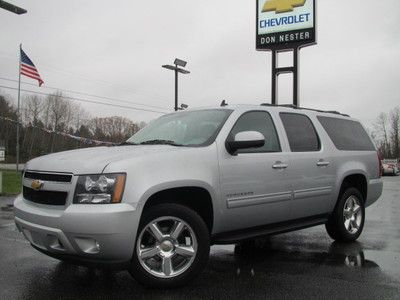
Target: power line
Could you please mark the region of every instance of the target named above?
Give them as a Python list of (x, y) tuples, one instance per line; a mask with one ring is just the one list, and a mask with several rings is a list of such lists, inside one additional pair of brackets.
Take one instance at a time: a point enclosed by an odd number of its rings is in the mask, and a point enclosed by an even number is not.
[[(107, 106), (120, 107), (118, 108), (130, 109), (139, 111), (154, 112), (152, 113), (167, 114), (164, 112), (141, 108), (136, 108), (134, 107), (115, 104), (106, 103), (92, 100), (88, 100), (80, 98), (65, 96), (60, 95), (58, 97), (69, 100), (88, 103), (98, 104)], [(53, 94), (51, 94), (29, 90), (21, 89), (22, 92), (30, 93), (35, 94), (46, 96), (50, 96)], [(1, 88), (18, 91), (17, 90), (19, 89), (12, 87), (0, 85), (0, 89)]]
[[(92, 97), (107, 100), (115, 101), (123, 103), (138, 105), (144, 106), (147, 107), (165, 110), (169, 111), (168, 110), (170, 109), (163, 107), (150, 105), (134, 102), (108, 97), (100, 96), (92, 94), (85, 93), (72, 90), (63, 89), (49, 86), (46, 85), (42, 87), (44, 88), (66, 92), (68, 93), (72, 93), (84, 96)], [(18, 83), (18, 80), (9, 79), (9, 78), (0, 77), (0, 81), (1, 80)], [(37, 85), (27, 82), (21, 81), (22, 84), (24, 84), (37, 87), (35, 86)]]
[[(156, 98), (147, 92), (138, 90), (133, 90), (125, 86), (118, 85), (114, 84), (110, 84), (112, 83), (98, 79), (91, 78), (79, 73), (75, 73), (56, 68), (53, 67), (42, 63), (40, 68), (51, 70), (50, 72), (54, 72), (61, 73), (65, 75), (72, 75), (79, 78), (89, 81), (93, 83), (101, 84), (102, 86), (106, 85), (110, 87), (117, 87), (133, 94), (144, 96), (151, 96), (154, 98)], [(5, 57), (15, 59), (15, 57), (8, 54), (4, 52), (0, 51), (0, 55), (1, 54)], [(157, 95), (157, 99), (163, 100), (164, 101), (168, 101), (158, 97), (161, 97), (161, 95)]]
[[(61, 131), (52, 130), (30, 124), (25, 128), (35, 128), (50, 134), (54, 134), (64, 136), (62, 137), (67, 137), (71, 138), (75, 140), (79, 140), (82, 143), (89, 144), (102, 145), (100, 144), (107, 145), (116, 145), (116, 143), (104, 141), (97, 140), (89, 138), (86, 138), (70, 134), (64, 131), (60, 132)], [(18, 124), (23, 126), (24, 124), (18, 121), (9, 118), (3, 117), (0, 116), (0, 120), (6, 121), (10, 122), (14, 124)]]

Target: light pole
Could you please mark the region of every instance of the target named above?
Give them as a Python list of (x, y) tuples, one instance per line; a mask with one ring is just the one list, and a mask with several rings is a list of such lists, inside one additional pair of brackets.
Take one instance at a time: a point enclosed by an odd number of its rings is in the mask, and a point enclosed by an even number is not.
[(2, 8), (11, 12), (19, 15), (27, 13), (27, 10), (24, 9), (7, 2), (2, 0), (0, 0), (0, 8)]
[(191, 73), (188, 70), (182, 69), (186, 66), (187, 62), (179, 59), (175, 59), (174, 63), (174, 67), (173, 65), (163, 65), (162, 67), (166, 69), (173, 70), (175, 73), (175, 103), (174, 110), (178, 112), (178, 73), (187, 74)]

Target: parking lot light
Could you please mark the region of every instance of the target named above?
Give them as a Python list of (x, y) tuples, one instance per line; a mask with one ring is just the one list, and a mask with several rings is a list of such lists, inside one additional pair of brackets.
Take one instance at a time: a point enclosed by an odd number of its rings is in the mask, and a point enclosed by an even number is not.
[(178, 75), (179, 73), (183, 74), (187, 74), (191, 73), (187, 70), (183, 69), (187, 64), (187, 62), (180, 59), (176, 58), (174, 62), (174, 65), (163, 65), (162, 67), (169, 70), (173, 70), (175, 73), (175, 103), (174, 110), (177, 111), (179, 110), (178, 103)]
[(0, 0), (0, 8), (2, 8), (6, 10), (19, 15), (27, 13), (27, 10), (12, 4), (2, 0)]

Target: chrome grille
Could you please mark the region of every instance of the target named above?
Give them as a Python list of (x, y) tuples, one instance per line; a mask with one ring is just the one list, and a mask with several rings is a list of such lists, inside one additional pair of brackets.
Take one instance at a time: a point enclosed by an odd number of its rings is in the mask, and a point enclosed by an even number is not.
[(41, 171), (31, 170), (26, 170), (22, 181), (23, 187), (23, 198), (28, 201), (40, 204), (59, 206), (68, 206), (69, 200), (74, 191), (76, 180), (72, 173), (61, 173)]

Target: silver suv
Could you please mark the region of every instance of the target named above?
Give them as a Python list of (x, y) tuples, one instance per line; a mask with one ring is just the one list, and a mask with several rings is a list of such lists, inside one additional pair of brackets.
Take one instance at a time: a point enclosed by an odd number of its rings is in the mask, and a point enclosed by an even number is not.
[(333, 112), (265, 105), (253, 106), (246, 105), (184, 111), (160, 117), (119, 146), (82, 149), (43, 156), (27, 162), (23, 178), (23, 193), (15, 201), (15, 221), (18, 228), (36, 249), (48, 255), (65, 261), (125, 268), (142, 284), (155, 287), (172, 287), (184, 284), (196, 276), (207, 263), (210, 245), (234, 243), (254, 238), (325, 224), (328, 234), (337, 241), (349, 242), (357, 239), (362, 232), (365, 219), (365, 208), (375, 202), (382, 193), (381, 168), (376, 148), (361, 124), (348, 116)]

